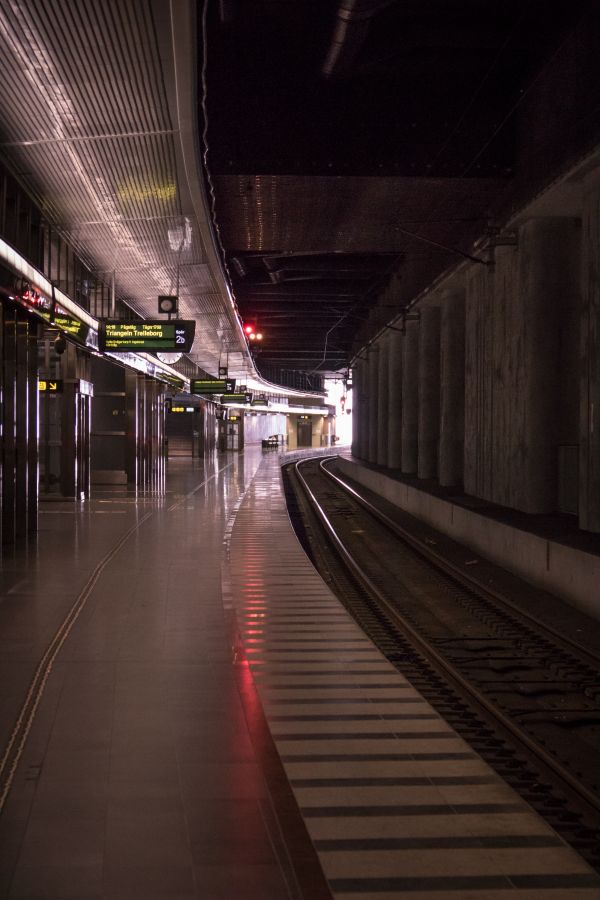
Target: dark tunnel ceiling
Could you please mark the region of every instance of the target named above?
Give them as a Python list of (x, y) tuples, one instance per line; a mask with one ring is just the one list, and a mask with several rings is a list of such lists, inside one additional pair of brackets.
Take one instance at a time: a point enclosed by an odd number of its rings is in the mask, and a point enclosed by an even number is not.
[[(280, 369), (335, 371), (347, 366), (357, 328), (393, 271), (408, 267), (430, 280), (458, 258), (453, 254), (406, 235), (409, 231), (448, 247), (466, 250), (485, 227), (491, 205), (512, 177), (515, 160), (515, 121), (509, 114), (519, 96), (577, 18), (585, 4), (510, 0), (346, 0), (340, 3), (329, 0), (255, 0), (251, 3), (222, 0), (208, 3), (207, 60), (208, 165), (216, 194), (216, 219), (241, 317), (256, 322), (265, 336), (256, 365), (270, 378)], [(324, 355), (326, 333), (339, 322), (330, 334)]]

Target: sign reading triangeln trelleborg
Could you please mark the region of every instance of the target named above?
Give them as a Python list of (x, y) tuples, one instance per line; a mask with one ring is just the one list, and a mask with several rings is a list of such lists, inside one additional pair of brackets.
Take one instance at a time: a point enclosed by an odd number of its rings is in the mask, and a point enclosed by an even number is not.
[(189, 352), (193, 345), (196, 321), (192, 320), (146, 320), (133, 322), (117, 320), (106, 320), (101, 323), (99, 334), (99, 347), (100, 351), (119, 352), (172, 351)]

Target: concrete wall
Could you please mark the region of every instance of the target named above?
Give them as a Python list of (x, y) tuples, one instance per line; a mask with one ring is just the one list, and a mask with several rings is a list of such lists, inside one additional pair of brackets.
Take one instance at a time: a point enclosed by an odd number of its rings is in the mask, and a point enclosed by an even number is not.
[(285, 414), (279, 413), (258, 413), (254, 414), (246, 412), (244, 414), (244, 444), (258, 443), (263, 439), (275, 434), (285, 436), (286, 432), (286, 418)]
[(377, 464), (379, 407), (378, 398), (379, 376), (379, 366), (380, 350), (379, 346), (375, 344), (370, 346), (368, 350), (367, 398), (368, 418), (368, 439), (367, 458), (369, 462)]
[(461, 486), (463, 481), (464, 457), (465, 366), (465, 304), (464, 291), (461, 287), (444, 293), (441, 310), (440, 357), (440, 431), (439, 454), (439, 481), (442, 486)]
[(402, 361), (403, 335), (399, 330), (395, 330), (390, 333), (390, 348), (388, 366), (388, 422), (387, 433), (388, 439), (387, 462), (389, 468), (396, 469), (401, 468), (402, 458)]
[(417, 472), (420, 479), (431, 479), (438, 476), (438, 468), (440, 423), (440, 308), (431, 304), (421, 309), (419, 345), (418, 377)]
[(585, 185), (583, 207), (583, 251), (581, 316), (580, 415), (580, 453), (579, 510), (581, 528), (600, 533), (600, 184), (600, 175), (596, 174)]
[(406, 330), (402, 352), (402, 393), (401, 397), (402, 413), (402, 424), (401, 469), (404, 474), (416, 474), (418, 463), (418, 397), (419, 321), (411, 321), (406, 324)]
[(362, 354), (362, 374), (354, 454), (382, 468), (401, 469), (403, 474), (424, 479), (439, 479), (439, 483), (493, 503), (535, 515), (563, 513), (578, 515), (580, 528), (600, 533), (600, 148), (594, 157), (534, 201), (492, 238), (487, 238), (475, 252), (480, 262), (462, 263), (413, 301), (401, 332), (385, 331)]
[[(467, 273), (466, 290), (465, 371), (465, 431), (464, 454), (464, 487), (466, 492), (489, 500), (493, 498), (492, 478), (494, 461), (493, 424), (494, 415), (502, 422), (503, 416), (493, 404), (493, 371), (496, 360), (493, 354), (494, 319), (494, 270), (481, 266), (473, 266)], [(501, 282), (508, 280), (509, 265), (505, 263), (505, 275)], [(514, 264), (512, 275), (514, 279)]]
[(561, 333), (572, 343), (572, 330), (566, 308), (572, 309), (579, 294), (579, 224), (573, 219), (546, 218), (525, 222), (519, 229), (516, 245), (496, 248), (494, 267), (472, 267), (467, 276), (465, 371), (465, 491), (505, 506), (532, 513), (552, 513), (558, 510), (558, 437), (569, 435), (573, 397), (562, 397), (564, 385), (572, 393), (573, 349), (561, 355)]

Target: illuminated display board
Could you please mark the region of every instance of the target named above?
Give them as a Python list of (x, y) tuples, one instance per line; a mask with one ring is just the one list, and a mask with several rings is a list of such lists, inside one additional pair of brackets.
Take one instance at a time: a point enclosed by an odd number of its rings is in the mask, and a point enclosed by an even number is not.
[(184, 386), (184, 382), (183, 380), (157, 369), (155, 372), (156, 377), (157, 377), (169, 384), (179, 392), (183, 390)]
[(269, 402), (265, 394), (260, 394), (252, 399), (252, 406), (268, 406)]
[(171, 351), (189, 352), (193, 344), (196, 324), (194, 320), (147, 320), (132, 322), (117, 320), (105, 320), (101, 325), (99, 335), (99, 349), (103, 351), (118, 352)]
[(30, 286), (25, 286), (15, 297), (19, 302), (34, 310), (44, 321), (55, 326), (61, 331), (83, 344), (90, 343), (90, 330), (89, 326), (76, 317), (68, 313), (58, 304), (53, 305), (52, 301)]
[(53, 324), (57, 326), (60, 330), (79, 340), (85, 344), (89, 331), (89, 327), (79, 320), (72, 316), (60, 313), (56, 313), (54, 317)]
[(228, 379), (191, 379), (190, 386), (190, 392), (193, 394), (202, 394), (206, 395), (232, 393), (235, 391), (236, 379)]
[(221, 399), (221, 403), (238, 404), (250, 404), (252, 401), (252, 394), (248, 392), (244, 393), (238, 393), (224, 394)]
[(26, 283), (18, 292), (15, 299), (27, 306), (32, 308), (48, 321), (52, 308), (52, 301)]

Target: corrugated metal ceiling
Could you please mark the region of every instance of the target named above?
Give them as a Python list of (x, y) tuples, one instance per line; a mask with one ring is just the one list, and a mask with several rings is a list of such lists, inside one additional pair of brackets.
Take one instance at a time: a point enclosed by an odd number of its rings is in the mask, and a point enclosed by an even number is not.
[[(191, 357), (203, 369), (216, 374), (220, 356), (228, 349), (231, 373), (242, 378), (254, 370), (234, 312), (228, 304), (208, 254), (184, 173), (179, 128), (168, 3), (125, 0), (117, 2), (39, 0), (0, 0), (0, 37), (4, 50), (0, 56), (2, 153), (42, 207), (50, 222), (57, 225), (96, 272), (116, 272), (117, 293), (144, 317), (157, 315), (157, 295), (180, 291), (180, 316), (198, 319), (197, 337)], [(190, 59), (189, 78), (195, 87), (196, 63)]]

